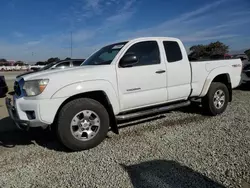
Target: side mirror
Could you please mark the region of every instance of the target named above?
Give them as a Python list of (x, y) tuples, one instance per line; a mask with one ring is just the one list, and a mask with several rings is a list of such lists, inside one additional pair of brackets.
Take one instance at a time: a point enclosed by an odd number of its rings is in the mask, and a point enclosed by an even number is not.
[(120, 61), (120, 66), (123, 67), (130, 67), (138, 63), (138, 59), (136, 55), (132, 54), (126, 54), (128, 55), (124, 55), (122, 59)]

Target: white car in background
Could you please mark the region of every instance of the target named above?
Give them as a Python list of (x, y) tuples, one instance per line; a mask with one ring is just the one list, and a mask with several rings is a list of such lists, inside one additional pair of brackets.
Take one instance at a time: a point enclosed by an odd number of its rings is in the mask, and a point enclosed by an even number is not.
[(29, 66), (24, 66), (26, 65), (22, 66), (16, 65), (18, 66), (0, 66), (0, 71), (22, 71), (20, 70), (26, 71), (24, 70), (29, 70)]
[(71, 59), (69, 60), (62, 60), (55, 62), (49, 64), (45, 66), (33, 65), (30, 67), (30, 70), (32, 71), (24, 73), (17, 76), (16, 78), (26, 75), (36, 72), (38, 72), (43, 71), (56, 69), (60, 70), (60, 69), (62, 70), (68, 68), (76, 67), (81, 65), (84, 61), (86, 59)]

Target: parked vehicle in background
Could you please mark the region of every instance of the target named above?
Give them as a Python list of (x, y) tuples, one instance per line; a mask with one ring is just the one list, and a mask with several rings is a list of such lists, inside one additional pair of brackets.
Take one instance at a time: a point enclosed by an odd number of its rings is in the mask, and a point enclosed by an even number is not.
[(217, 54), (205, 57), (194, 57), (196, 56), (192, 53), (191, 52), (188, 56), (189, 60), (192, 61), (203, 61), (208, 60), (206, 61), (215, 60), (219, 60), (228, 59), (232, 59), (232, 56), (228, 54)]
[(208, 58), (211, 60), (215, 60), (226, 59), (230, 59), (233, 57), (231, 55), (227, 54), (222, 55), (218, 54), (216, 55), (212, 55)]
[(31, 71), (36, 71), (46, 66), (44, 65), (30, 65), (29, 68)]
[(19, 65), (15, 66), (8, 66), (2, 65), (4, 66), (0, 66), (0, 71), (22, 71), (29, 70), (29, 66), (23, 65), (25, 66), (17, 66)]
[(243, 69), (249, 62), (249, 59), (247, 55), (245, 54), (234, 54), (232, 57), (232, 58), (237, 59), (241, 59), (243, 65)]
[(242, 70), (241, 77), (241, 81), (240, 85), (243, 84), (250, 83), (250, 64), (248, 56), (245, 54), (235, 54), (231, 57), (234, 59), (241, 59), (242, 63)]
[(132, 40), (108, 45), (97, 51), (86, 60), (81, 67), (59, 71), (58, 70), (37, 72), (33, 74), (23, 76), (18, 78), (15, 83), (15, 95), (13, 101), (14, 105), (11, 104), (11, 99), (6, 98), (6, 105), (10, 116), (19, 128), (41, 127), (45, 128), (51, 125), (56, 131), (59, 139), (65, 146), (74, 151), (92, 148), (101, 143), (105, 138), (110, 127), (116, 133), (118, 133), (117, 122), (146, 116), (190, 105), (192, 99), (201, 99), (203, 108), (206, 113), (212, 116), (218, 115), (224, 112), (227, 107), (228, 103), (232, 101), (232, 89), (239, 85), (241, 78), (242, 63), (240, 59), (190, 62), (183, 44), (179, 39), (173, 38), (166, 38), (150, 37), (148, 38), (139, 38)]
[(26, 75), (36, 72), (44, 71), (46, 70), (59, 69), (63, 69), (73, 67), (79, 66), (83, 63), (85, 59), (71, 59), (69, 60), (63, 60), (51, 63), (45, 66), (40, 68), (34, 69), (31, 68), (31, 70), (34, 70), (29, 72), (28, 72), (18, 75), (16, 78)]
[(52, 69), (63, 69), (73, 67), (79, 66), (83, 63), (85, 59), (71, 59), (69, 60), (63, 60), (55, 62), (52, 63), (47, 65), (39, 70), (40, 71)]
[(241, 79), (242, 77), (241, 84), (243, 84), (250, 83), (250, 62), (248, 63), (244, 66), (244, 67), (242, 71), (242, 74)]
[(6, 83), (5, 78), (3, 75), (0, 75), (0, 97), (1, 97), (5, 96), (8, 91), (8, 87)]

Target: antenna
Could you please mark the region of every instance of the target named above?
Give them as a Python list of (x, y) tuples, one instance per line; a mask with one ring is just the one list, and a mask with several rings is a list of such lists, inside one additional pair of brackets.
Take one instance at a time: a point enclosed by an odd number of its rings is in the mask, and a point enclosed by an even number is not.
[(72, 41), (72, 30), (71, 33), (71, 59), (72, 57), (72, 44), (73, 46)]

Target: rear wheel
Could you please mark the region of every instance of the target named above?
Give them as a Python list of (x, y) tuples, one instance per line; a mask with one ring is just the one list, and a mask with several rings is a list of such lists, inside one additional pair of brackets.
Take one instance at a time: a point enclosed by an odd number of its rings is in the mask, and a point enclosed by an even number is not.
[(213, 116), (219, 115), (225, 111), (228, 105), (229, 99), (229, 92), (227, 87), (225, 84), (217, 82), (212, 82), (214, 83), (211, 83), (209, 90), (207, 94), (202, 100), (202, 105), (204, 109), (206, 114)]
[(109, 116), (107, 111), (103, 105), (97, 101), (91, 99), (85, 98), (81, 98), (83, 99), (78, 99), (71, 101), (64, 106), (61, 111), (58, 118), (57, 133), (59, 139), (62, 143), (64, 145), (68, 148), (74, 151), (86, 150), (94, 147), (100, 144), (105, 138), (107, 134), (109, 127)]

